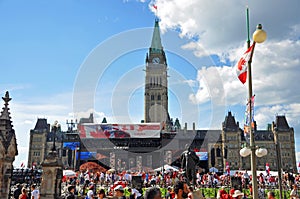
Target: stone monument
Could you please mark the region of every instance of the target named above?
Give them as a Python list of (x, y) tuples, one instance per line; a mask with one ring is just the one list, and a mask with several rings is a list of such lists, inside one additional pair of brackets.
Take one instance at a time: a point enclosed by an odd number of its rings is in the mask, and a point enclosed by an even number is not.
[(60, 127), (57, 121), (56, 121), (54, 125), (52, 126), (53, 140), (53, 145), (52, 149), (42, 164), (43, 173), (42, 176), (42, 181), (40, 189), (40, 198), (43, 199), (55, 199), (60, 197), (61, 193), (61, 185), (63, 170), (62, 171), (63, 165), (61, 160), (58, 156), (55, 145), (56, 132), (61, 129), (60, 128)]
[(184, 172), (184, 176), (186, 179), (187, 184), (190, 185), (192, 184), (194, 187), (196, 184), (196, 165), (198, 164), (199, 160), (198, 156), (196, 154), (188, 145), (185, 146), (186, 150), (181, 154), (181, 168), (182, 168)]

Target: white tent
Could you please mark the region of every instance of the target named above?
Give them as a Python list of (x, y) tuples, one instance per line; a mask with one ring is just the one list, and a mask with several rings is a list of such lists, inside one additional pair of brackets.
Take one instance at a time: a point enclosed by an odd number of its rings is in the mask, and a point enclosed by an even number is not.
[(63, 170), (63, 176), (70, 177), (75, 177), (76, 176), (76, 172), (75, 172), (72, 170)]
[(161, 170), (164, 168), (165, 171), (171, 171), (169, 170), (178, 171), (178, 169), (167, 164), (163, 166), (163, 168), (162, 167), (160, 167), (153, 170), (158, 171), (163, 171)]
[[(231, 176), (235, 175), (236, 172), (243, 173), (244, 175), (245, 171), (246, 170), (230, 170), (230, 174)], [(257, 175), (258, 177), (261, 173), (265, 176), (267, 175), (266, 171), (257, 171)], [(278, 172), (276, 171), (270, 171), (270, 175), (273, 176), (278, 176)], [(250, 176), (251, 174), (251, 170), (247, 170), (248, 175)]]
[(216, 173), (218, 172), (218, 169), (214, 167), (212, 167), (208, 170), (211, 172)]

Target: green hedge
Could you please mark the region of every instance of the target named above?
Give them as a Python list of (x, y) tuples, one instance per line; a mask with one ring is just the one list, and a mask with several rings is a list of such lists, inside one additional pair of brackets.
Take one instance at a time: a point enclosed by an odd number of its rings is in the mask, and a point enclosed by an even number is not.
[[(219, 188), (200, 188), (201, 192), (203, 193), (206, 198), (216, 198)], [(267, 196), (267, 193), (270, 191), (274, 191), (275, 193), (275, 197), (278, 199), (279, 199), (279, 190), (277, 189), (266, 189), (265, 192), (265, 196)], [(289, 198), (290, 192), (290, 190), (286, 190), (288, 191), (283, 191), (283, 198)], [(160, 188), (162, 197), (166, 197), (165, 196), (167, 192), (167, 188)], [(249, 189), (244, 189), (243, 192), (249, 198), (251, 198)], [(130, 193), (129, 193), (127, 188), (125, 188), (124, 191), (124, 195), (128, 197), (129, 197)], [(229, 193), (230, 188), (225, 188), (226, 192)], [(143, 188), (143, 196), (144, 194), (147, 188)], [(86, 189), (86, 193), (88, 190), (89, 189)], [(199, 189), (195, 189), (198, 190), (200, 190)]]
[[(202, 193), (207, 198), (215, 198), (217, 195), (217, 191), (218, 193), (219, 188), (200, 188), (200, 189)], [(266, 188), (265, 193), (266, 198), (269, 191), (273, 191), (275, 193), (275, 197), (279, 199), (279, 190), (277, 189), (269, 189), (267, 190)], [(290, 190), (287, 190), (282, 192), (283, 198), (289, 198), (290, 192)], [(244, 189), (243, 192), (247, 196), (249, 197), (247, 198), (251, 198), (249, 189)], [(229, 192), (229, 190), (231, 189), (225, 189), (228, 194)], [(284, 197), (285, 196), (287, 197)]]

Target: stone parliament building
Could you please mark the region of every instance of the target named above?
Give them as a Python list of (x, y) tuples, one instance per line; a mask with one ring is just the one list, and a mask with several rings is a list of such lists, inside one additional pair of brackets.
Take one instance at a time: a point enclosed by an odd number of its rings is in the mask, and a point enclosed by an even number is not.
[[(82, 137), (82, 127), (86, 128), (90, 125), (94, 124), (94, 119), (92, 114), (87, 118), (81, 118), (78, 123), (72, 121), (68, 124), (69, 128), (66, 132), (60, 129), (55, 133), (51, 131), (50, 124), (47, 123), (47, 119), (39, 118), (36, 123), (34, 129), (30, 130), (30, 141), (27, 167), (31, 167), (34, 165), (39, 168), (50, 150), (54, 138), (56, 141), (56, 148), (65, 168), (79, 169), (80, 165), (90, 161), (95, 162), (101, 166), (108, 168), (114, 168), (118, 170), (127, 169), (134, 169), (140, 170), (144, 168), (156, 168), (166, 164), (180, 166), (179, 158), (187, 143), (198, 154), (200, 161), (198, 166), (208, 171), (209, 168), (214, 167), (221, 171), (225, 171), (226, 163), (228, 163), (231, 170), (250, 170), (250, 157), (241, 157), (239, 152), (245, 142), (243, 130), (231, 112), (227, 113), (222, 124), (220, 124), (220, 129), (214, 130), (197, 130), (193, 123), (193, 129), (187, 130), (187, 123), (182, 127), (177, 118), (174, 123), (168, 112), (168, 68), (166, 55), (162, 46), (158, 20), (155, 20), (154, 28), (151, 45), (149, 51), (146, 55), (146, 66), (144, 102), (144, 120), (140, 125), (147, 125), (152, 123), (159, 124), (163, 124), (158, 136), (152, 138), (146, 137), (129, 137), (124, 134), (118, 132), (121, 137), (104, 138)], [(279, 167), (286, 171), (297, 171), (296, 164), (294, 129), (289, 126), (285, 116), (279, 114), (272, 123), (264, 130), (259, 130), (254, 125), (254, 137), (257, 146), (262, 146), (268, 150), (267, 156), (261, 158), (257, 158), (257, 170), (264, 170), (267, 162), (271, 170), (276, 171)], [(97, 126), (107, 126), (106, 120)], [(274, 140), (277, 139), (279, 144), (277, 149)]]
[[(190, 144), (191, 148), (206, 154), (207, 158), (200, 161), (200, 167), (207, 170), (212, 167), (216, 168), (220, 171), (225, 171), (226, 163), (228, 161), (231, 170), (250, 170), (250, 156), (244, 158), (240, 156), (239, 152), (245, 142), (243, 131), (230, 111), (222, 124), (221, 130), (187, 130), (186, 127), (179, 129), (175, 132), (162, 132), (160, 138), (150, 139), (131, 139), (121, 138), (109, 139), (80, 139), (79, 133), (76, 129), (71, 131), (61, 131), (56, 134), (56, 148), (65, 168), (71, 168), (78, 169), (81, 164), (90, 161), (96, 162), (102, 166), (109, 168), (124, 169), (129, 169), (141, 166), (149, 168), (156, 168), (166, 164), (180, 166), (179, 158), (186, 144)], [(270, 169), (276, 171), (278, 167), (283, 169), (283, 171), (297, 171), (296, 162), (294, 132), (293, 128), (289, 126), (285, 116), (276, 116), (275, 121), (265, 130), (259, 130), (255, 129), (255, 139), (256, 145), (266, 148), (269, 153), (265, 156), (257, 159), (257, 169), (263, 171), (267, 162), (269, 163)], [(33, 164), (39, 168), (45, 157), (52, 147), (53, 137), (53, 133), (48, 129), (49, 123), (43, 130), (39, 124), (40, 122), (46, 123), (47, 119), (38, 119), (36, 126), (30, 133), (30, 144), (28, 162), (28, 167), (32, 167)], [(278, 157), (274, 140), (276, 135), (280, 144), (280, 156)], [(77, 148), (64, 147), (65, 143), (80, 142)], [(85, 153), (84, 158), (76, 157), (76, 153)], [(278, 159), (281, 158), (281, 165), (278, 165)], [(172, 142), (171, 146), (167, 145)]]

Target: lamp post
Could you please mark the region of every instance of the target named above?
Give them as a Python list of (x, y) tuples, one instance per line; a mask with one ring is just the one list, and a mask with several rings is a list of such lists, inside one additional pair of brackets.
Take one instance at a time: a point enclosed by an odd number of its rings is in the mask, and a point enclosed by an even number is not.
[[(251, 158), (251, 163), (252, 179), (253, 195), (253, 199), (258, 199), (258, 191), (257, 182), (256, 163), (256, 153), (255, 155), (256, 149), (254, 135), (253, 131), (252, 130), (252, 123), (251, 125), (252, 119), (252, 95), (253, 97), (252, 90), (252, 81), (251, 68), (252, 58), (256, 42), (257, 43), (261, 43), (265, 41), (266, 37), (266, 32), (262, 30), (262, 25), (258, 23), (257, 30), (254, 32), (253, 37), (253, 41), (254, 39), (253, 45), (253, 49), (251, 53), (250, 58), (248, 62), (248, 88), (249, 106), (250, 114), (249, 112), (250, 118), (249, 116), (250, 122), (249, 128), (250, 134), (250, 138)], [(248, 43), (248, 47), (250, 47), (249, 42)]]
[(280, 199), (282, 199), (283, 198), (282, 193), (282, 176), (281, 167), (282, 163), (281, 165), (281, 159), (280, 154), (281, 156), (280, 146), (280, 142), (278, 142), (278, 131), (277, 127), (274, 128), (275, 134), (274, 140), (275, 142), (275, 146), (277, 161), (278, 178), (279, 190), (279, 195)]
[[(247, 80), (248, 78), (248, 89), (249, 117), (250, 123), (249, 127), (250, 137), (250, 149), (246, 149), (242, 149), (240, 152), (241, 156), (246, 157), (242, 155), (246, 155), (252, 154), (251, 155), (251, 165), (252, 183), (253, 191), (252, 196), (253, 194), (253, 199), (258, 199), (258, 194), (256, 166), (256, 155), (260, 156), (261, 157), (267, 153), (266, 149), (262, 150), (261, 149), (255, 146), (254, 132), (252, 130), (252, 117), (253, 119), (252, 110), (252, 99), (253, 95), (252, 90), (252, 78), (251, 67), (252, 59), (256, 43), (261, 43), (265, 41), (267, 36), (265, 31), (263, 30), (262, 29), (262, 25), (258, 23), (256, 31), (253, 34), (253, 46), (248, 63), (247, 76), (248, 74)], [(246, 14), (247, 20), (247, 29), (248, 37), (247, 44), (248, 50), (250, 47), (249, 24), (249, 16), (248, 7), (247, 10)], [(243, 154), (243, 150), (245, 154)]]

